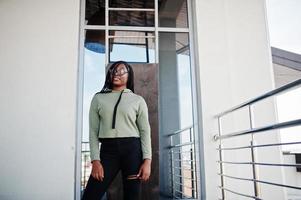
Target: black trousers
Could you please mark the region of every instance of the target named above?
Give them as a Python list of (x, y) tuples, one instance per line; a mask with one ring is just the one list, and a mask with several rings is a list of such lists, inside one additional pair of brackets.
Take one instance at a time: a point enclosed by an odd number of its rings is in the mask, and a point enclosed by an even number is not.
[(100, 138), (101, 145), (100, 150), (100, 155), (101, 163), (104, 169), (104, 178), (102, 182), (96, 179), (90, 174), (82, 199), (83, 200), (101, 200), (106, 191), (116, 176), (120, 169), (122, 173), (123, 187), (124, 200), (141, 200), (141, 179), (128, 179), (128, 176), (138, 174), (140, 167), (142, 163), (142, 154), (140, 138), (138, 137), (124, 137), (122, 138)]

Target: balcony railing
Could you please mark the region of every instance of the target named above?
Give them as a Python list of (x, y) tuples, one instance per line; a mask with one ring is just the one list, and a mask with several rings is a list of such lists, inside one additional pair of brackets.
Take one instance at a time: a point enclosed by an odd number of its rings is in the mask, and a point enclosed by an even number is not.
[(170, 173), (171, 181), (171, 192), (174, 199), (197, 199), (198, 194), (197, 187), (196, 159), (195, 142), (193, 130), (193, 126), (189, 126), (189, 127), (179, 130), (167, 135), (170, 140), (169, 152), (170, 158), (170, 167), (171, 175)]
[(92, 167), (91, 163), (90, 156), (89, 142), (82, 142), (82, 148), (81, 152), (82, 160), (81, 158), (82, 162), (81, 179), (81, 191), (85, 188), (88, 180), (91, 173), (91, 169)]
[[(264, 180), (262, 180), (258, 173), (258, 166), (279, 167), (296, 167), (300, 168), (301, 164), (286, 164), (280, 163), (258, 162), (255, 157), (257, 148), (278, 147), (285, 145), (292, 145), (301, 144), (301, 141), (285, 143), (279, 142), (271, 142), (267, 144), (256, 144), (262, 141), (255, 141), (254, 134), (261, 134), (262, 132), (271, 131), (270, 134), (277, 134), (277, 132), (271, 130), (281, 129), (290, 127), (301, 126), (301, 119), (296, 119), (288, 121), (271, 124), (259, 127), (254, 127), (254, 112), (253, 107), (255, 103), (288, 91), (301, 85), (301, 79), (290, 83), (250, 100), (225, 111), (215, 116), (218, 124), (218, 133), (213, 137), (219, 143), (217, 149), (219, 157), (218, 163), (219, 165), (219, 176), (221, 185), (218, 186), (221, 192), (221, 199), (227, 199), (225, 193), (228, 192), (239, 196), (254, 199), (262, 199), (260, 191), (260, 184), (264, 184), (284, 188), (288, 188), (297, 190), (301, 190), (301, 187), (297, 186), (280, 183)], [(221, 119), (226, 115), (243, 108), (247, 108), (250, 128), (247, 130), (240, 131), (223, 134)], [(223, 158), (224, 153), (231, 151), (241, 151), (243, 150), (249, 150), (251, 160), (248, 162), (237, 162), (226, 160)], [(245, 165), (250, 166), (252, 178), (239, 177), (228, 174), (225, 173), (225, 165), (230, 165), (238, 170), (240, 166)], [(240, 188), (232, 189), (226, 184), (225, 179), (237, 180), (251, 182), (253, 194), (246, 194), (241, 192)], [(250, 135), (251, 140), (249, 145), (245, 145), (233, 147), (223, 147), (224, 141), (226, 139), (230, 139), (240, 137), (246, 135)]]

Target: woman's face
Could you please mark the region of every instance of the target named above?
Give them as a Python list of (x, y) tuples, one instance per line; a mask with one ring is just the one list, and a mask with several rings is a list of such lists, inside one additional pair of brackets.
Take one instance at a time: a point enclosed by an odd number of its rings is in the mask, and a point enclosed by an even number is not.
[(114, 70), (112, 74), (112, 82), (114, 86), (124, 86), (124, 85), (126, 86), (128, 79), (128, 72), (126, 66), (123, 64), (119, 64)]

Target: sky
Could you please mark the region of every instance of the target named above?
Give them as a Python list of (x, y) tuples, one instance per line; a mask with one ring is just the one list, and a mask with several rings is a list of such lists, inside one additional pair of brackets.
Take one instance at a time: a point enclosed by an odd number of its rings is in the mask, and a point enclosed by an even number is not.
[[(270, 45), (274, 47), (296, 53), (301, 54), (301, 0), (266, 0), (267, 12), (268, 25), (269, 29)], [(283, 94), (276, 96), (278, 118), (278, 122), (282, 122), (296, 119), (301, 118), (301, 110), (300, 106), (301, 98), (301, 88), (298, 88)], [(296, 127), (281, 129), (280, 132), (281, 142), (292, 142), (301, 141), (301, 134), (300, 136), (301, 126)], [(301, 151), (301, 145), (285, 145), (281, 147), (285, 151)]]
[(267, 11), (268, 25), (269, 29), (270, 41), (271, 46), (275, 47), (300, 54), (301, 54), (301, 0), (266, 0)]

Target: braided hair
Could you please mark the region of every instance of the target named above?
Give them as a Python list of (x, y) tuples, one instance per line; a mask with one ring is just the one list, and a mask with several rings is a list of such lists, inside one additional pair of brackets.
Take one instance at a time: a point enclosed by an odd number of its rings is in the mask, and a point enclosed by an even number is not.
[(112, 76), (113, 73), (117, 66), (121, 64), (124, 64), (127, 69), (128, 73), (127, 88), (130, 89), (134, 94), (134, 73), (131, 65), (130, 65), (125, 61), (120, 60), (113, 63), (109, 68), (107, 72), (105, 82), (103, 87), (101, 91), (97, 92), (100, 93), (108, 93), (112, 92), (113, 87)]

